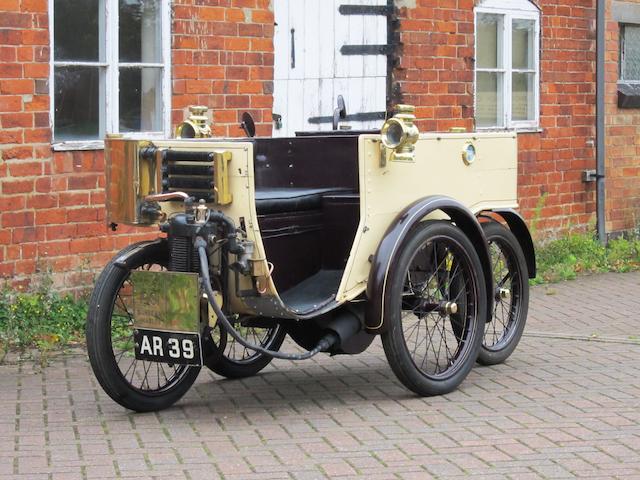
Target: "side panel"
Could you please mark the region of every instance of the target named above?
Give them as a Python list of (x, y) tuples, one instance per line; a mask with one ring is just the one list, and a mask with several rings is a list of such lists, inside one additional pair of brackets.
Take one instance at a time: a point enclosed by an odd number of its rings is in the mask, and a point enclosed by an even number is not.
[[(416, 145), (416, 160), (412, 162), (388, 161), (384, 167), (380, 164), (380, 137), (376, 135), (364, 135), (360, 137), (359, 148), (361, 219), (349, 260), (337, 297), (340, 302), (354, 299), (365, 290), (371, 266), (370, 260), (376, 252), (387, 230), (399, 214), (409, 205), (428, 196), (438, 195), (452, 197), (474, 213), (484, 210), (504, 210), (517, 207), (517, 138), (514, 133), (468, 133), (422, 134)], [(464, 162), (462, 156), (463, 147), (470, 142), (476, 148), (476, 159), (471, 165)], [(447, 218), (440, 212), (435, 212), (439, 218)]]

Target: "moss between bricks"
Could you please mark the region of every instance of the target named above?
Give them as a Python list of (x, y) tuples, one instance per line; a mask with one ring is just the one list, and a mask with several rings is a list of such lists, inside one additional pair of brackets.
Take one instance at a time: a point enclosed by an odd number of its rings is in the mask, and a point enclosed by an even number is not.
[[(51, 283), (45, 280), (38, 288), (29, 292), (19, 292), (6, 287), (0, 290), (0, 364), (9, 351), (25, 351), (36, 348), (42, 355), (54, 350), (60, 350), (84, 343), (84, 331), (87, 309), (87, 299), (76, 299), (71, 296), (61, 296), (51, 291)], [(538, 276), (530, 282), (534, 284), (542, 284), (574, 279), (580, 274), (610, 271), (625, 272), (640, 269), (640, 239), (614, 239), (605, 248), (591, 234), (574, 234), (539, 245), (537, 251)]]

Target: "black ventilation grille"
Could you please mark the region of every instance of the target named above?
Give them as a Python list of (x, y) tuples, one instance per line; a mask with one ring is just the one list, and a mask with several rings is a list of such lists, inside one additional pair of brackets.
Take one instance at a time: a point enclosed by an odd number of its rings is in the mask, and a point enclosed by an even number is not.
[(181, 191), (198, 200), (203, 199), (208, 203), (215, 202), (214, 187), (214, 153), (198, 151), (196, 152), (165, 150), (162, 154), (162, 193)]

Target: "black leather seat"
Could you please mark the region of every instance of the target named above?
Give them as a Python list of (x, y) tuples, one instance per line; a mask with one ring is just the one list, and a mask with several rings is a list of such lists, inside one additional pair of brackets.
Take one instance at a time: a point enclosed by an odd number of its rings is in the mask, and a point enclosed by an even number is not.
[(256, 208), (258, 215), (303, 211), (319, 209), (322, 207), (322, 199), (324, 195), (350, 192), (350, 189), (338, 188), (264, 188), (255, 190)]

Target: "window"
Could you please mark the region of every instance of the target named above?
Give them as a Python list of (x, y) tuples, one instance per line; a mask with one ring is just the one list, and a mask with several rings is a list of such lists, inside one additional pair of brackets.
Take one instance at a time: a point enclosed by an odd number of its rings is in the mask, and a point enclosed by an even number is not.
[(53, 130), (54, 142), (67, 142), (100, 140), (108, 133), (122, 133), (143, 132), (147, 135), (162, 135), (169, 131), (169, 61), (169, 0), (50, 0), (53, 14), (51, 39), (53, 47), (51, 69), (51, 86)]
[(477, 128), (534, 128), (538, 127), (539, 105), (539, 10), (527, 0), (484, 0), (476, 10), (475, 120)]
[(640, 83), (640, 25), (625, 24), (621, 26), (620, 44), (621, 48), (620, 57), (620, 80), (630, 83)]

